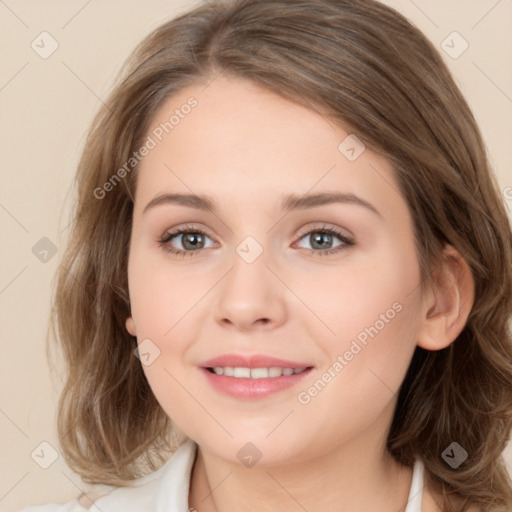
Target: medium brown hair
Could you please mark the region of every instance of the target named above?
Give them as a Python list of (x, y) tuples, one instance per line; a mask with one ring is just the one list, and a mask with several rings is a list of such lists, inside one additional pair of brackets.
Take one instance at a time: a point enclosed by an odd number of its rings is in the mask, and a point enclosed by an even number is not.
[[(53, 333), (60, 341), (67, 368), (66, 380), (59, 404), (57, 429), (66, 462), (87, 481), (121, 486), (159, 467), (186, 437), (178, 432), (155, 398), (133, 351), (137, 342), (125, 330), (125, 320), (130, 314), (127, 274), (136, 167), (99, 199), (97, 192), (126, 163), (147, 135), (148, 123), (163, 101), (187, 86), (211, 80), (218, 75), (246, 79), (296, 103), (315, 109), (357, 134), (367, 147), (388, 159), (412, 214), (424, 290), (447, 242), (456, 248), (468, 263), (475, 281), (475, 300), (466, 325), (456, 340), (446, 349), (431, 352), (417, 347), (400, 391), (388, 439), (388, 449), (399, 462), (411, 466), (417, 457), (424, 461), (427, 477), (443, 499), (443, 510), (467, 511), (471, 505), (487, 511), (511, 510), (512, 486), (501, 455), (512, 427), (512, 342), (508, 324), (512, 309), (512, 240), (509, 220), (474, 117), (436, 49), (419, 30), (396, 11), (373, 0), (236, 0), (204, 3), (155, 29), (132, 53), (115, 88), (92, 124), (77, 171), (77, 204), (69, 242), (59, 270), (54, 306)], [(454, 441), (468, 451), (468, 457), (456, 470), (449, 467), (441, 453)]]

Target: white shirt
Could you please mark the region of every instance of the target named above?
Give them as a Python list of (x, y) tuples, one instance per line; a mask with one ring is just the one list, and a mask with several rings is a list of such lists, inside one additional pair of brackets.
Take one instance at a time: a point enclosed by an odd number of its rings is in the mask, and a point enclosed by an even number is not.
[[(25, 508), (19, 512), (157, 512), (189, 512), (188, 504), (189, 486), (192, 467), (196, 456), (197, 444), (191, 439), (187, 439), (174, 453), (167, 462), (156, 471), (146, 476), (133, 481), (131, 487), (113, 487), (109, 493), (97, 499), (90, 508), (86, 508), (78, 502), (78, 498), (61, 505), (57, 504), (49, 504)], [(405, 512), (421, 512), (424, 465), (418, 458), (414, 465), (412, 481), (408, 498), (408, 502)]]

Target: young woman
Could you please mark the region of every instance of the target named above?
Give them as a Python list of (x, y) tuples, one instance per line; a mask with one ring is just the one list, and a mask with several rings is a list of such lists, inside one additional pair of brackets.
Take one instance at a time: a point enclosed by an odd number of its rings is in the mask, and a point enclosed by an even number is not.
[(253, 510), (306, 511), (500, 511), (512, 508), (512, 486), (501, 456), (512, 427), (512, 343), (508, 326), (512, 305), (512, 261), (510, 225), (475, 120), (437, 51), (414, 26), (394, 10), (372, 0), (238, 0), (204, 4), (156, 29), (133, 53), (120, 81), (93, 124), (78, 170), (76, 218), (60, 271), (55, 304), (55, 328), (69, 368), (59, 408), (59, 437), (67, 463), (87, 482), (107, 485), (100, 497), (84, 496), (66, 504), (25, 509), (32, 511), (134, 510), (224, 512)]

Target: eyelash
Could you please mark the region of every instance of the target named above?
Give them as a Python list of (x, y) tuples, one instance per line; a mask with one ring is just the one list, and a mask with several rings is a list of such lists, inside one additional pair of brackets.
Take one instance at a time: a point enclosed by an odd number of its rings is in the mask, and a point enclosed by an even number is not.
[[(192, 226), (184, 226), (186, 227), (170, 232), (164, 233), (164, 235), (158, 239), (158, 244), (168, 252), (179, 256), (186, 257), (197, 255), (202, 249), (191, 250), (185, 251), (174, 248), (168, 244), (176, 236), (188, 233), (201, 234), (208, 236), (205, 232)], [(311, 229), (300, 236), (299, 240), (312, 233), (316, 233), (329, 234), (338, 237), (344, 244), (332, 249), (319, 250), (309, 249), (312, 254), (321, 256), (333, 254), (340, 252), (354, 245), (354, 241), (334, 228), (324, 226), (320, 228)]]

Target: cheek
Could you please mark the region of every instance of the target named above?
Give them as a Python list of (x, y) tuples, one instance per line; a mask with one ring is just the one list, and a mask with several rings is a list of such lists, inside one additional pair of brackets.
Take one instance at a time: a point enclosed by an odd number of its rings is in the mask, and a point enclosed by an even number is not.
[(147, 337), (159, 339), (164, 339), (198, 302), (204, 294), (206, 283), (210, 279), (199, 277), (199, 273), (183, 269), (178, 265), (169, 265), (163, 257), (151, 258), (141, 253), (131, 255), (129, 274), (131, 310), (136, 325), (138, 338)]
[(185, 364), (185, 357), (194, 335), (191, 331), (190, 319), (192, 314), (190, 300), (197, 294), (193, 284), (180, 277), (175, 273), (171, 276), (163, 269), (152, 266), (134, 266), (130, 283), (130, 295), (132, 314), (136, 327), (139, 353), (150, 352), (149, 362), (141, 355), (142, 368), (154, 395), (166, 413), (180, 428), (189, 430), (189, 422), (201, 424), (204, 420), (199, 409), (192, 406), (190, 395), (197, 396), (192, 384), (198, 379), (190, 373), (191, 368)]
[(206, 294), (219, 279), (211, 269), (199, 271), (181, 270), (178, 264), (170, 265), (165, 259), (160, 257), (151, 259), (150, 255), (135, 248), (130, 256), (129, 273), (131, 311), (136, 328), (140, 353), (143, 347), (148, 348), (150, 364), (141, 357), (143, 370), (155, 396), (166, 412), (180, 426), (180, 419), (185, 410), (186, 420), (193, 422), (195, 412), (199, 424), (204, 421), (200, 411), (191, 406), (191, 394), (196, 397), (197, 370), (190, 360), (189, 349), (200, 336), (201, 326), (204, 322), (204, 316), (212, 310), (204, 299)]
[(413, 245), (405, 250), (396, 250), (403, 245), (390, 243), (368, 258), (358, 257), (353, 265), (349, 265), (332, 274), (324, 287), (310, 288), (308, 295), (309, 304), (317, 304), (316, 312), (329, 328), (331, 335), (324, 329), (317, 328), (317, 336), (321, 333), (322, 347), (327, 356), (326, 367), (331, 366), (341, 355), (343, 368), (338, 374), (343, 376), (340, 381), (358, 386), (359, 392), (370, 396), (381, 386), (383, 393), (396, 392), (403, 379), (416, 345), (416, 334), (420, 326), (421, 301), (419, 294), (420, 272)]
[[(294, 282), (294, 290), (300, 290), (300, 294), (311, 309), (324, 324), (323, 339), (330, 339), (327, 335), (330, 330), (332, 343), (327, 344), (334, 346), (340, 343), (339, 348), (343, 348), (343, 343), (361, 334), (362, 341), (377, 329), (379, 333), (386, 332), (390, 334), (403, 323), (410, 325), (410, 316), (419, 310), (419, 303), (417, 293), (420, 276), (419, 265), (414, 255), (414, 246), (407, 250), (396, 250), (397, 244), (389, 242), (370, 252), (354, 254), (356, 256), (342, 261), (337, 269), (333, 267), (321, 269), (315, 272), (304, 272), (305, 278), (297, 277)], [(312, 273), (314, 277), (314, 286), (312, 286)], [(317, 333), (323, 332), (318, 328)]]
[[(322, 430), (326, 437), (338, 438), (349, 437), (375, 422), (378, 417), (390, 415), (416, 346), (415, 335), (419, 327), (419, 295), (415, 292), (411, 292), (418, 277), (413, 264), (406, 272), (404, 266), (388, 266), (383, 260), (361, 278), (357, 275), (349, 274), (345, 275), (343, 292), (329, 294), (329, 300), (324, 300), (323, 317), (336, 334), (332, 335), (318, 327), (316, 340), (325, 357), (321, 369), (299, 389), (296, 428), (307, 428), (313, 436), (315, 431)], [(305, 422), (299, 426), (299, 417)], [(325, 418), (330, 418), (329, 424), (325, 424)], [(339, 288), (332, 283), (332, 290)]]

